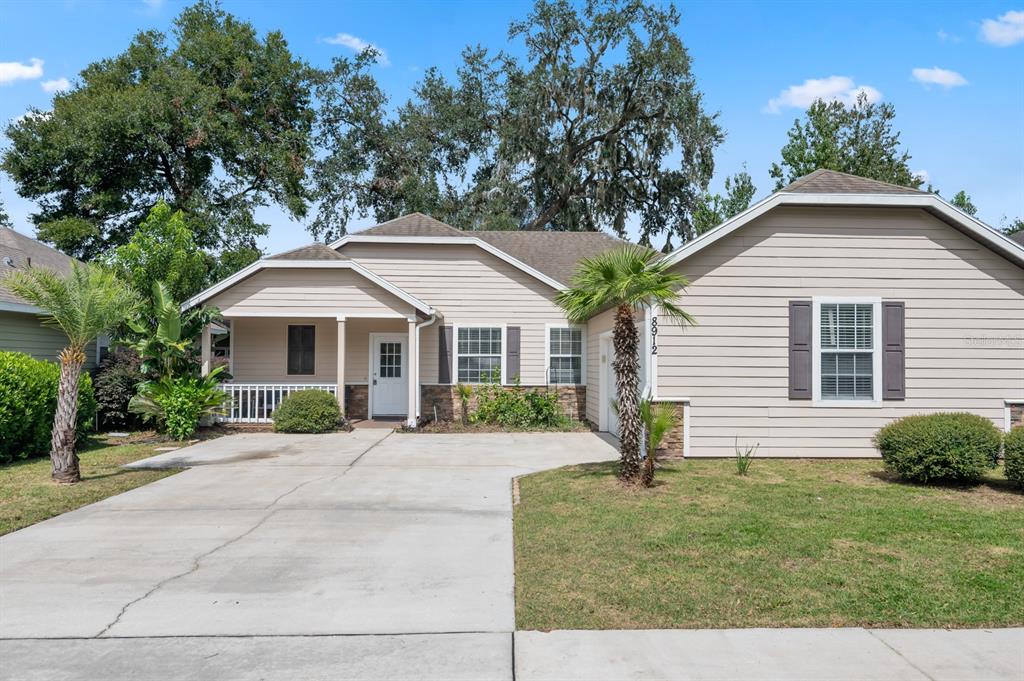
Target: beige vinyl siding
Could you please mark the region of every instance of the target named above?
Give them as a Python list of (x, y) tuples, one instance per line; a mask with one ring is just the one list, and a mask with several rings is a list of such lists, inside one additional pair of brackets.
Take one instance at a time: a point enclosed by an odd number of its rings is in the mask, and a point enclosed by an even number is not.
[[(659, 333), (658, 396), (691, 398), (691, 456), (730, 456), (737, 436), (742, 444), (760, 443), (759, 456), (877, 456), (870, 439), (877, 429), (897, 416), (945, 410), (967, 410), (985, 416), (1002, 427), (1004, 399), (1024, 399), (1024, 270), (925, 212), (914, 209), (784, 208), (772, 211), (675, 267), (692, 281), (681, 302), (699, 323), (683, 330), (662, 320)], [(884, 401), (881, 406), (812, 406), (809, 401), (788, 400), (788, 301), (816, 297), (873, 297), (906, 302), (906, 401)]]
[[(34, 314), (16, 312), (0, 311), (0, 350), (25, 353), (35, 358), (57, 362), (59, 353), (66, 347), (68, 341), (66, 335), (60, 330), (42, 325), (40, 317)], [(88, 347), (85, 368), (90, 369), (96, 367), (96, 345), (94, 341)]]
[[(566, 323), (564, 315), (554, 301), (556, 290), (474, 245), (348, 243), (340, 251), (390, 282), (434, 307), (442, 318), (439, 324), (469, 326), (507, 325), (521, 327), (521, 381), (523, 385), (543, 385), (546, 381), (546, 324)], [(420, 357), (421, 381), (427, 384), (438, 382), (438, 332), (435, 324), (421, 331)]]
[(413, 314), (413, 307), (361, 275), (346, 269), (328, 269), (276, 268), (263, 270), (213, 297), (207, 304), (218, 307), (226, 317), (260, 314), (293, 313), (298, 316), (302, 314)]
[[(322, 318), (237, 318), (232, 321), (235, 337), (233, 343), (233, 375), (236, 382), (305, 383), (335, 383), (337, 379), (337, 320)], [(345, 346), (345, 383), (367, 383), (369, 360), (369, 333), (407, 333), (408, 323), (401, 319), (367, 319), (353, 318), (346, 321)], [(287, 375), (287, 327), (291, 324), (316, 325), (315, 346), (315, 375)]]

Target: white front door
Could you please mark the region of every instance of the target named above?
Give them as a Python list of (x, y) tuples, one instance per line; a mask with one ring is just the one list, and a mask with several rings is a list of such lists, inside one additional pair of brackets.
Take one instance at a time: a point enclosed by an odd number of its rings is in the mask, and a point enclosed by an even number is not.
[(395, 416), (406, 415), (408, 390), (407, 335), (370, 334), (371, 350), (370, 384), (371, 416)]
[(603, 369), (604, 373), (604, 379), (601, 384), (601, 398), (605, 416), (604, 420), (605, 430), (617, 436), (619, 432), (619, 422), (617, 410), (615, 406), (616, 394), (616, 380), (613, 365), (615, 358), (614, 346), (610, 335), (601, 339), (601, 356), (604, 363)]

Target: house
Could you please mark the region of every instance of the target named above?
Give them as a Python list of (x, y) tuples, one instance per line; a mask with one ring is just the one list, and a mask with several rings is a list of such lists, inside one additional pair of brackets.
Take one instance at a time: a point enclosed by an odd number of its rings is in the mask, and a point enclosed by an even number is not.
[[(61, 330), (41, 324), (42, 311), (16, 296), (4, 284), (4, 278), (11, 272), (29, 267), (42, 267), (51, 269), (63, 275), (70, 272), (74, 259), (36, 240), (5, 227), (0, 227), (0, 350), (26, 353), (38, 359), (57, 361), (59, 354), (68, 343), (66, 335)], [(106, 352), (109, 341), (104, 337), (95, 342), (88, 353), (85, 367), (89, 369), (96, 367)]]
[[(799, 180), (665, 257), (690, 282), (681, 304), (699, 323), (683, 328), (651, 310), (641, 310), (643, 390), (655, 400), (676, 403), (681, 425), (669, 438), (669, 449), (688, 456), (728, 456), (736, 445), (760, 444), (760, 456), (876, 456), (870, 439), (878, 428), (899, 415), (965, 409), (988, 417), (1000, 427), (1024, 418), (1024, 247), (931, 194), (829, 171), (817, 171)], [(570, 325), (554, 301), (580, 260), (623, 245), (607, 235), (590, 233), (464, 232), (414, 213), (325, 245), (311, 245), (262, 260), (192, 298), (186, 305), (216, 305), (231, 322), (232, 420), (264, 421), (285, 393), (307, 385), (342, 394), (346, 411), (352, 417), (398, 416), (409, 422), (454, 414), (456, 383), (478, 383), (496, 371), (502, 382), (556, 391), (566, 410), (609, 432), (618, 429), (612, 402), (612, 310), (597, 315), (580, 328)], [(210, 342), (206, 334), (203, 346), (208, 363)]]

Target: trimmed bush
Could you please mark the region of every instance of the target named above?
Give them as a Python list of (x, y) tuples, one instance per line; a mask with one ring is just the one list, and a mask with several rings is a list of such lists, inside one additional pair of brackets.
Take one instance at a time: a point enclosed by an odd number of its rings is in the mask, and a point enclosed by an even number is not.
[[(0, 463), (6, 463), (16, 459), (48, 455), (53, 422), (56, 407), (60, 368), (57, 363), (36, 359), (22, 353), (0, 351)], [(90, 433), (96, 410), (96, 405), (90, 376), (83, 372), (79, 380), (79, 396), (77, 426), (77, 436), (80, 442)]]
[(341, 412), (336, 398), (326, 391), (314, 390), (303, 390), (289, 394), (271, 414), (275, 432), (298, 433), (323, 433), (335, 430), (341, 422)]
[(983, 417), (967, 413), (937, 413), (937, 414), (909, 416), (890, 423), (876, 433), (874, 441), (887, 467), (905, 480), (925, 483), (935, 481), (966, 483), (978, 481), (987, 470), (996, 466), (1002, 438), (1001, 433), (991, 421)]
[(117, 347), (102, 362), (94, 380), (95, 394), (101, 428), (135, 428), (139, 423), (139, 418), (128, 410), (130, 399), (136, 394), (139, 385), (145, 378), (140, 370), (141, 361), (135, 351), (128, 348)]
[(1024, 425), (1013, 428), (1005, 437), (1004, 444), (1004, 473), (1007, 479), (1024, 488)]
[(559, 406), (556, 393), (544, 394), (536, 391), (519, 389), (518, 385), (511, 389), (503, 387), (494, 382), (477, 386), (477, 408), (472, 417), (472, 422), (495, 424), (512, 430), (521, 430), (562, 425), (565, 420)]

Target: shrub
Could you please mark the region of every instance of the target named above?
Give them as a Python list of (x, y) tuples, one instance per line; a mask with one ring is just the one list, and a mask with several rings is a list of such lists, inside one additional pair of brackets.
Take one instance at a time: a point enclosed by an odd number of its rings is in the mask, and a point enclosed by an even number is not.
[(326, 391), (314, 390), (303, 390), (289, 394), (272, 413), (275, 432), (298, 433), (322, 433), (331, 431), (337, 428), (341, 421), (341, 412), (336, 398)]
[[(60, 368), (57, 363), (35, 359), (22, 353), (0, 351), (0, 463), (10, 462), (15, 459), (47, 455), (49, 451), (51, 434), (56, 407)], [(96, 411), (96, 405), (90, 376), (83, 372), (79, 378), (78, 393), (77, 437), (80, 443), (90, 431)]]
[(505, 428), (522, 430), (533, 428), (558, 426), (564, 422), (566, 418), (562, 415), (555, 393), (545, 394), (535, 391), (525, 391), (518, 389), (510, 390), (492, 382), (477, 387), (477, 409), (472, 418), (473, 422), (497, 424)]
[(101, 427), (108, 428), (129, 428), (138, 425), (138, 417), (129, 411), (129, 402), (136, 393), (139, 385), (144, 379), (140, 369), (141, 360), (135, 352), (128, 348), (117, 347), (103, 360), (94, 381), (96, 399)]
[(957, 482), (974, 482), (981, 478), (987, 469), (995, 467), (1001, 443), (1001, 433), (990, 420), (977, 415), (966, 413), (937, 413), (937, 414), (909, 416), (893, 422), (879, 430), (874, 439), (887, 467), (905, 480), (920, 482), (940, 481)]
[(1013, 428), (1005, 437), (1004, 444), (1004, 472), (1008, 480), (1015, 483), (1019, 486), (1024, 487), (1024, 425)]
[(163, 378), (158, 381), (142, 383), (138, 394), (130, 401), (129, 408), (133, 413), (140, 414), (145, 421), (155, 421), (158, 429), (181, 441), (194, 434), (202, 416), (220, 413), (229, 396), (217, 387), (220, 370), (215, 368), (207, 377), (193, 377)]

